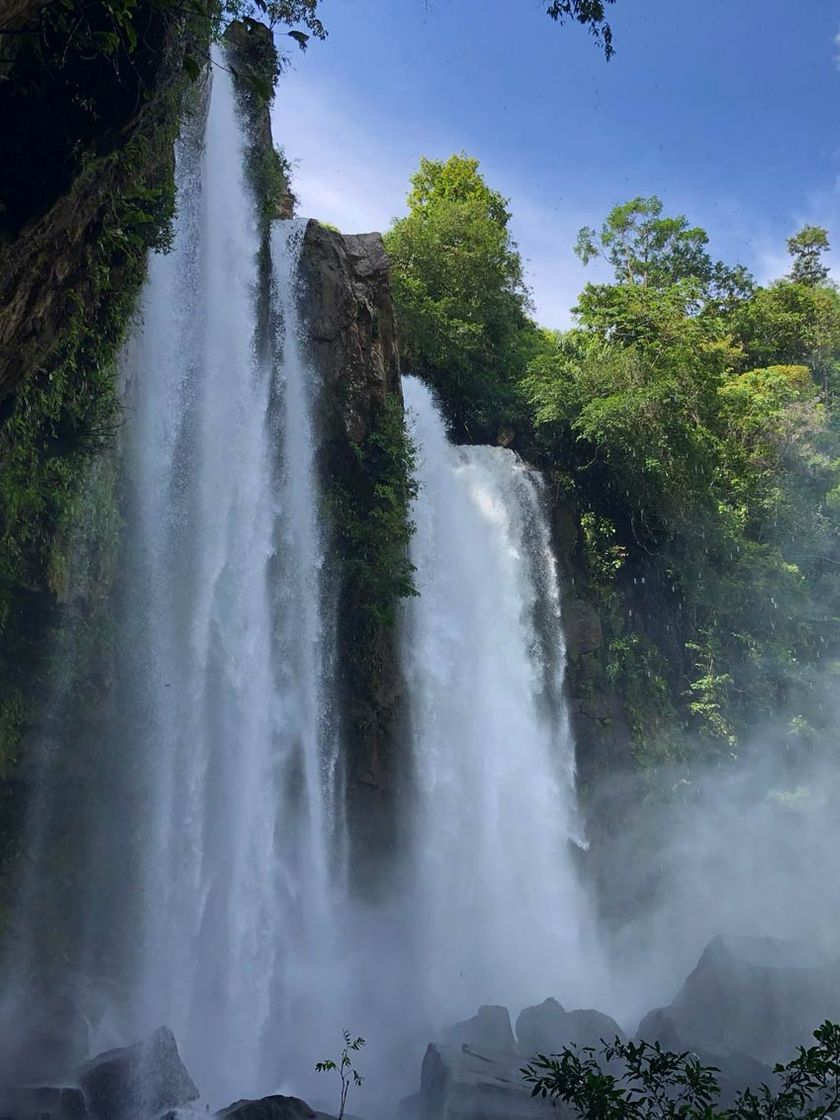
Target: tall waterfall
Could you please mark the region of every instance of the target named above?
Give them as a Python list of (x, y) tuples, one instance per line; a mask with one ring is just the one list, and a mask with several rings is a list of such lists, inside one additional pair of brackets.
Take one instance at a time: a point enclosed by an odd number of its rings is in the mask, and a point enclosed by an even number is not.
[(142, 332), (135, 347), (129, 436), (129, 540), (134, 560), (126, 622), (139, 655), (129, 702), (140, 709), (130, 749), (141, 762), (146, 810), (138, 846), (141, 892), (138, 974), (133, 981), (138, 1032), (167, 1021), (182, 1041), (188, 1061), (210, 1099), (273, 1086), (305, 1028), (298, 1014), (330, 957), (329, 885), (338, 821), (335, 793), (337, 750), (330, 706), (331, 614), (322, 586), (324, 554), (315, 471), (314, 407), (318, 389), (302, 352), (297, 307), (297, 267), (306, 223), (278, 223), (272, 237), (273, 293), (269, 322), (257, 324), (259, 229), (244, 179), (240, 132), (229, 74), (215, 69), (204, 145), (187, 136), (178, 160), (179, 214), (173, 251), (152, 261)]
[(430, 391), (415, 378), (405, 378), (405, 394), (418, 450), (420, 495), (414, 513), (416, 529), (412, 550), (420, 595), (409, 607), (404, 645), (415, 778), (416, 875), (420, 901), (420, 939), (434, 1006), (457, 1014), (494, 1001), (516, 1006), (554, 994), (570, 999), (583, 994), (584, 907), (570, 849), (577, 840), (574, 791), (574, 755), (562, 693), (564, 649), (558, 585), (540, 479), (510, 451), (497, 447), (451, 447)]

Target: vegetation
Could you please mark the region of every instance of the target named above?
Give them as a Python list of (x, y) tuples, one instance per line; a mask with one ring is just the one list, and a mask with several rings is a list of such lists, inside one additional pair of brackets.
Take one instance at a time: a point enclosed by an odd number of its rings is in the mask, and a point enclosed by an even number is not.
[(827, 1021), (814, 1032), (815, 1046), (799, 1048), (797, 1056), (785, 1065), (776, 1065), (774, 1087), (745, 1088), (737, 1093), (731, 1105), (722, 1107), (715, 1102), (720, 1093), (716, 1067), (704, 1065), (694, 1053), (664, 1051), (658, 1043), (620, 1041), (602, 1044), (603, 1065), (592, 1048), (565, 1047), (557, 1056), (540, 1055), (522, 1071), (526, 1082), (532, 1085), (532, 1095), (570, 1104), (581, 1120), (822, 1120), (840, 1110), (840, 1026)]
[[(615, 271), (612, 282), (586, 284), (577, 304), (577, 326), (565, 332), (543, 331), (530, 319), (519, 254), (510, 236), (508, 202), (484, 183), (476, 162), (461, 154), (443, 163), (424, 160), (412, 181), (408, 213), (388, 234), (405, 367), (433, 384), (458, 438), (508, 442), (554, 477), (557, 493), (577, 510), (583, 567), (605, 629), (601, 662), (589, 669), (625, 699), (639, 762), (646, 767), (686, 759), (687, 743), (698, 744), (703, 757), (730, 758), (744, 748), (748, 726), (781, 712), (795, 730), (809, 722), (808, 749), (831, 732), (828, 722), (816, 729), (804, 716), (817, 706), (818, 668), (836, 659), (840, 640), (840, 415), (840, 299), (821, 257), (829, 245), (826, 230), (808, 226), (789, 242), (790, 274), (763, 288), (744, 269), (712, 259), (707, 232), (682, 216), (667, 216), (660, 199), (638, 197), (612, 209), (600, 229), (582, 229), (575, 249), (585, 263), (599, 256)], [(793, 729), (785, 748), (805, 749), (804, 739)]]
[(335, 1071), (339, 1074), (340, 1082), (340, 1091), (339, 1108), (337, 1120), (343, 1120), (348, 1095), (351, 1084), (360, 1087), (363, 1082), (363, 1078), (354, 1067), (351, 1054), (359, 1051), (365, 1044), (364, 1038), (360, 1037), (352, 1038), (348, 1030), (344, 1029), (342, 1035), (344, 1044), (338, 1061), (327, 1059), (317, 1062), (315, 1068), (319, 1072), (326, 1072)]

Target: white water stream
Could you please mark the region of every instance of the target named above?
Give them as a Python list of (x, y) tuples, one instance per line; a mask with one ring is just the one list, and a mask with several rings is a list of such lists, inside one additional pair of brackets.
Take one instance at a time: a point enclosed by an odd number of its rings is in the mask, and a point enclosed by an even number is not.
[(410, 604), (404, 644), (415, 780), (415, 871), (420, 898), (421, 944), (434, 1007), (458, 1012), (488, 1001), (521, 1006), (553, 994), (581, 998), (592, 985), (582, 973), (585, 905), (573, 864), (572, 844), (578, 840), (574, 787), (574, 753), (562, 691), (565, 656), (558, 581), (539, 477), (509, 450), (492, 447), (453, 447), (446, 439), (444, 424), (428, 388), (414, 378), (405, 378), (405, 393), (418, 450), (420, 494), (414, 513), (416, 529), (412, 550), (420, 596)]
[(210, 1097), (261, 1087), (282, 1065), (278, 1038), (299, 1027), (296, 1011), (330, 960), (330, 867), (336, 830), (335, 777), (337, 750), (330, 704), (331, 621), (322, 590), (323, 548), (315, 473), (314, 407), (318, 389), (302, 352), (297, 307), (297, 268), (306, 223), (278, 223), (271, 238), (275, 334), (260, 346), (256, 331), (258, 227), (246, 187), (230, 76), (215, 70), (204, 150), (182, 146), (178, 175), (181, 203), (173, 252), (153, 261), (143, 328), (137, 347), (129, 476), (136, 514), (130, 530), (144, 559), (138, 570), (144, 593), (134, 596), (147, 644), (141, 681), (149, 717), (142, 742), (131, 745), (147, 769), (148, 826), (141, 849), (143, 904), (142, 962), (137, 984), (139, 1030), (163, 1020), (173, 1026), (196, 1076)]

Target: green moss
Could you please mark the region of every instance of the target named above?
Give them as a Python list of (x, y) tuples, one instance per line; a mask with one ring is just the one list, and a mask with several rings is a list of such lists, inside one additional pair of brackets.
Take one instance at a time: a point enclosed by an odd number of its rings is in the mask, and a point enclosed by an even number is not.
[[(84, 161), (70, 194), (103, 190), (98, 216), (79, 251), (80, 267), (85, 269), (84, 283), (66, 297), (61, 331), (44, 368), (22, 382), (10, 403), (0, 435), (0, 778), (9, 779), (30, 708), (42, 702), (47, 651), (61, 622), (63, 604), (72, 598), (83, 601), (89, 614), (99, 607), (111, 584), (119, 535), (113, 450), (122, 420), (118, 394), (118, 357), (145, 277), (149, 250), (169, 247), (175, 198), (173, 145), (177, 133), (183, 84), (176, 82), (157, 93), (158, 103), (145, 128), (136, 132), (122, 149)], [(78, 585), (78, 571), (84, 570), (84, 588)], [(85, 563), (73, 565), (73, 558), (82, 556)], [(96, 632), (103, 636), (107, 628), (99, 624)]]
[(353, 604), (363, 630), (394, 626), (398, 600), (417, 594), (413, 579), (414, 568), (409, 559), (408, 548), (413, 530), (409, 508), (418, 491), (414, 480), (415, 448), (407, 430), (401, 402), (391, 395), (372, 425), (371, 434), (360, 444), (352, 446), (356, 469), (333, 480), (328, 499), (343, 578), (349, 586), (348, 601)]

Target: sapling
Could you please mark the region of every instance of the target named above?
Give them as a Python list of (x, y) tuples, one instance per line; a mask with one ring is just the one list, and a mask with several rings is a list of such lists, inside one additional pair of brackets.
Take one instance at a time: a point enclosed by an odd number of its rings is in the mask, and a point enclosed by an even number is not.
[(348, 1030), (344, 1028), (342, 1035), (344, 1044), (338, 1061), (327, 1059), (317, 1062), (315, 1068), (319, 1072), (337, 1071), (340, 1078), (340, 1104), (337, 1120), (343, 1120), (347, 1098), (351, 1084), (360, 1087), (364, 1079), (355, 1068), (350, 1055), (354, 1052), (358, 1052), (365, 1044), (364, 1038), (360, 1037), (352, 1038)]

